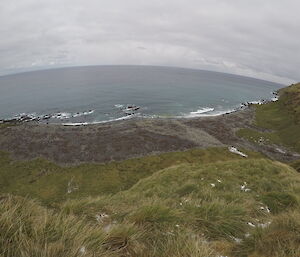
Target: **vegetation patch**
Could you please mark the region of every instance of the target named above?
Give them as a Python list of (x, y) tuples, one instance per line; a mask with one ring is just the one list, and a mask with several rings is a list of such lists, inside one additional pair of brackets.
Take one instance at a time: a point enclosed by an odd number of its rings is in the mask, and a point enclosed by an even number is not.
[(298, 161), (295, 161), (289, 164), (293, 167), (293, 168), (299, 172), (300, 172), (300, 160), (296, 160)]
[[(286, 165), (264, 159), (242, 159), (207, 164), (195, 163), (183, 164), (164, 169), (155, 173), (148, 177), (141, 180), (129, 189), (108, 197), (101, 197), (67, 201), (60, 206), (61, 210), (90, 221), (95, 222), (91, 217), (103, 210), (118, 223), (132, 223), (139, 227), (148, 231), (147, 242), (162, 249), (165, 236), (192, 235), (200, 240), (204, 241), (212, 252), (217, 252), (221, 255), (238, 256), (251, 256), (258, 251), (256, 243), (260, 238), (261, 233), (265, 233), (277, 218), (286, 213), (299, 213), (300, 178), (298, 172)], [(286, 246), (284, 236), (292, 226), (292, 222), (289, 228), (285, 227), (278, 236), (282, 243), (282, 249), (298, 249), (296, 244)], [(256, 256), (265, 256), (261, 251)], [(270, 243), (268, 251), (272, 252)], [(294, 255), (281, 255), (289, 257)]]
[(295, 151), (300, 152), (300, 83), (279, 90), (279, 99), (278, 101), (256, 106), (255, 126), (266, 130), (265, 132), (253, 129), (242, 129), (237, 132), (238, 135), (250, 141), (257, 143), (273, 143), (289, 147)]
[[(11, 159), (7, 153), (0, 152), (0, 193), (12, 193), (16, 195), (27, 196), (42, 200), (44, 204), (51, 205), (69, 199), (74, 199), (83, 197), (105, 195), (113, 194), (128, 189), (141, 179), (150, 176), (155, 172), (168, 167), (185, 163), (206, 163), (240, 159), (243, 158), (229, 152), (226, 148), (212, 148), (207, 150), (195, 149), (183, 152), (176, 152), (150, 156), (128, 160), (120, 162), (112, 162), (105, 164), (83, 164), (75, 166), (61, 166), (43, 159), (37, 159), (29, 161), (15, 161)], [(254, 158), (261, 157), (261, 155), (253, 152), (248, 152), (249, 158)]]
[(262, 132), (252, 129), (247, 128), (243, 128), (243, 129), (238, 130), (236, 134), (240, 137), (242, 137), (246, 139), (251, 142), (258, 144), (281, 144), (281, 141), (278, 135), (274, 132)]
[(158, 225), (173, 222), (178, 219), (176, 213), (169, 208), (161, 204), (153, 204), (151, 205), (142, 206), (135, 211), (129, 216), (129, 220), (134, 223), (138, 225), (143, 225), (147, 224)]
[(19, 123), (6, 122), (4, 123), (0, 123), (0, 130), (5, 128), (9, 128), (10, 127), (19, 125)]
[(145, 256), (180, 257), (184, 256), (199, 257), (217, 257), (215, 251), (199, 237), (193, 237), (187, 231), (181, 234), (179, 233), (164, 234), (158, 238), (157, 242), (149, 241), (153, 234), (153, 232), (139, 226), (127, 223), (117, 223), (112, 225), (109, 229), (104, 227), (99, 224), (92, 224), (72, 215), (67, 215), (58, 210), (54, 211), (40, 206), (37, 202), (20, 197), (15, 197), (8, 195), (2, 195), (0, 199), (0, 256), (11, 257), (47, 256), (48, 257), (74, 257), (85, 256), (90, 257), (94, 256), (113, 257)]
[(299, 256), (300, 248), (300, 215), (299, 211), (295, 212), (287, 212), (278, 216), (274, 217), (274, 218), (268, 227), (264, 228), (260, 227), (255, 229), (252, 234), (247, 237), (244, 241), (237, 245), (233, 251), (234, 255), (238, 257), (257, 256), (273, 257), (276, 256), (291, 257), (295, 257)]
[(237, 204), (231, 203), (217, 199), (208, 202), (204, 202), (196, 206), (187, 206), (186, 210), (189, 214), (194, 225), (196, 230), (203, 232), (204, 231), (206, 236), (211, 239), (225, 238), (229, 239), (232, 237), (242, 237), (246, 233), (247, 229), (247, 212), (245, 208)]
[[(170, 162), (169, 167), (160, 169), (140, 178), (135, 184), (114, 193), (93, 195), (87, 192), (71, 197), (61, 198), (54, 204), (55, 208), (41, 206), (38, 202), (21, 197), (4, 194), (0, 196), (0, 256), (14, 257), (43, 256), (55, 257), (64, 256), (113, 256), (117, 257), (132, 256), (176, 256), (204, 257), (231, 256), (277, 256), (290, 257), (299, 250), (298, 237), (300, 181), (299, 173), (287, 165), (265, 159), (255, 153), (247, 152), (251, 157), (246, 159), (231, 153), (226, 149), (208, 149), (174, 154), (174, 160), (182, 160), (182, 163)], [(28, 162), (12, 161), (6, 153), (1, 156), (1, 166), (11, 165), (11, 171), (24, 169), (29, 175), (36, 174), (37, 167), (45, 169), (47, 164), (47, 172), (41, 176), (50, 176), (58, 170), (64, 178), (65, 169), (80, 169), (76, 167), (61, 167), (43, 160)], [(69, 184), (73, 191), (69, 195), (80, 190), (80, 181), (73, 179)], [(20, 178), (27, 173), (14, 173), (7, 180), (14, 178), (22, 187)], [(117, 165), (126, 165), (130, 168), (136, 164), (135, 159)], [(135, 173), (139, 171), (141, 166), (136, 165)], [(41, 200), (47, 203), (46, 193)], [(33, 192), (23, 187), (24, 192)], [(105, 165), (116, 165), (115, 162)], [(154, 160), (160, 157), (152, 156)], [(48, 199), (53, 199), (50, 193)]]

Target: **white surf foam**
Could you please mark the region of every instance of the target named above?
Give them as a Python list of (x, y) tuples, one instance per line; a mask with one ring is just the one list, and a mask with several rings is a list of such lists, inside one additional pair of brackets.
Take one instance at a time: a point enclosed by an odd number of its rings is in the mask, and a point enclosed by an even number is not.
[(202, 108), (197, 110), (198, 111), (190, 112), (191, 115), (196, 115), (205, 113), (214, 111), (214, 108), (206, 107)]
[(89, 115), (94, 113), (96, 111), (94, 110), (91, 110), (82, 112), (75, 113), (71, 116), (75, 118), (76, 117), (77, 117)]
[(258, 105), (262, 105), (264, 102), (261, 100), (257, 100), (259, 101), (251, 101), (247, 103), (256, 105), (257, 104)]
[(235, 111), (237, 109), (220, 110), (216, 110), (213, 108), (205, 107), (200, 109), (195, 112), (190, 112), (189, 114), (179, 117), (190, 118), (203, 117), (207, 117), (220, 116), (221, 115), (230, 113)]
[(63, 126), (78, 126), (91, 125), (107, 123), (117, 121), (130, 119), (136, 116), (137, 115), (127, 115), (129, 116), (125, 116), (113, 119), (101, 121), (86, 122), (78, 123), (62, 123)]
[(72, 114), (71, 113), (63, 112), (58, 112), (60, 113), (56, 113), (52, 115), (51, 114), (51, 118), (58, 119), (62, 119), (60, 120), (67, 119), (68, 119), (72, 117)]
[(74, 113), (62, 112), (55, 113), (51, 115), (51, 118), (55, 119), (59, 119), (61, 120), (73, 118), (89, 115), (94, 113), (96, 111), (94, 110), (91, 110), (87, 111)]

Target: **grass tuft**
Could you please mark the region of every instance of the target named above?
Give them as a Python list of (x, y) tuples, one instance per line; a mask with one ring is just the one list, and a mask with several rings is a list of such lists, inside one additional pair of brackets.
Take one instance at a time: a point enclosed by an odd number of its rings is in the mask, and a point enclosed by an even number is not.
[(187, 213), (189, 213), (191, 219), (195, 227), (198, 231), (202, 231), (208, 238), (212, 239), (225, 238), (229, 239), (232, 237), (239, 237), (243, 236), (246, 232), (247, 225), (246, 224), (247, 219), (244, 219), (247, 217), (247, 213), (245, 209), (239, 205), (233, 203), (229, 203), (218, 199), (208, 202), (203, 202), (202, 204), (195, 206), (187, 206), (186, 209)]
[(166, 223), (170, 223), (175, 221), (178, 219), (178, 215), (173, 211), (169, 208), (164, 205), (160, 204), (151, 204), (153, 205), (144, 206), (140, 207), (129, 216), (129, 220), (138, 225), (142, 225), (149, 224), (156, 226), (162, 225)]
[(279, 192), (268, 192), (264, 194), (263, 194), (261, 200), (262, 198), (263, 203), (269, 207), (272, 212), (276, 214), (281, 212), (286, 211), (290, 208), (292, 208), (298, 206), (299, 206), (297, 199), (295, 196), (289, 193)]
[(252, 256), (279, 257), (295, 257), (299, 256), (300, 250), (300, 215), (299, 211), (295, 212), (294, 211), (290, 212), (287, 212), (276, 217), (275, 217), (269, 227), (265, 228), (258, 228), (254, 231), (252, 235), (247, 238), (239, 245), (234, 249), (235, 256), (242, 257)]

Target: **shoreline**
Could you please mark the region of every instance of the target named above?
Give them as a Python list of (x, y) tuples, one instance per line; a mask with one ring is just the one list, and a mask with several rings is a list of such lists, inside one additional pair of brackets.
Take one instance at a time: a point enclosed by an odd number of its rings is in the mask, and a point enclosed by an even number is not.
[(183, 115), (170, 116), (152, 115), (142, 115), (139, 113), (134, 113), (120, 117), (107, 120), (96, 121), (96, 120), (88, 122), (49, 122), (49, 120), (54, 119), (60, 120), (62, 121), (66, 119), (81, 117), (87, 116), (92, 114), (96, 111), (93, 109), (87, 111), (77, 112), (76, 113), (60, 112), (49, 114), (44, 114), (38, 115), (35, 113), (21, 113), (10, 118), (4, 119), (0, 119), (0, 124), (7, 123), (19, 123), (36, 122), (40, 124), (46, 124), (68, 126), (84, 126), (91, 125), (104, 124), (124, 120), (129, 120), (138, 118), (143, 119), (188, 119), (193, 118), (212, 117), (216, 117), (232, 113), (243, 110), (248, 107), (254, 105), (258, 104), (259, 105), (268, 103), (278, 101), (278, 93), (276, 92), (272, 92), (273, 96), (272, 98), (266, 100), (262, 99), (256, 101), (244, 102), (240, 103), (238, 107), (221, 111), (221, 110), (216, 113), (211, 113), (215, 111), (215, 108), (209, 107), (202, 107), (202, 108)]
[[(107, 120), (83, 122), (48, 122), (49, 119), (54, 118), (58, 119), (62, 121), (66, 119), (70, 118), (65, 112), (52, 114), (40, 115), (29, 114), (23, 113), (7, 119), (0, 119), (0, 124), (13, 124), (30, 123), (35, 122), (36, 124), (40, 124), (68, 126), (83, 126), (103, 124), (135, 119), (190, 119), (212, 117), (216, 117), (233, 113), (243, 110), (247, 108), (252, 105), (259, 104), (263, 104), (271, 101), (254, 101), (240, 104), (240, 108), (237, 108), (221, 111), (214, 113), (215, 109), (211, 108), (212, 110), (200, 112), (200, 110), (183, 115), (170, 116), (154, 115), (141, 115), (140, 113), (128, 115), (117, 118)], [(88, 115), (95, 112), (95, 110), (89, 110), (91, 111), (81, 112), (84, 114), (79, 116)], [(70, 117), (80, 117), (75, 115)], [(202, 107), (205, 109), (209, 107)]]
[(297, 159), (291, 152), (284, 148), (270, 145), (259, 145), (251, 143), (237, 136), (235, 132), (242, 128), (253, 128), (252, 122), (255, 114), (254, 108), (250, 105), (249, 107), (230, 113), (218, 116), (185, 118), (135, 118), (85, 126), (63, 126), (59, 124), (46, 124), (35, 122), (27, 122), (5, 126), (1, 128), (0, 139), (0, 150), (11, 153), (14, 159), (24, 160), (42, 158), (64, 165), (71, 165), (83, 163), (106, 163), (112, 161), (118, 161), (169, 152), (183, 151), (195, 148), (203, 149), (213, 147), (226, 147), (233, 146), (239, 149), (247, 149), (260, 152), (272, 159), (283, 161), (291, 161)]

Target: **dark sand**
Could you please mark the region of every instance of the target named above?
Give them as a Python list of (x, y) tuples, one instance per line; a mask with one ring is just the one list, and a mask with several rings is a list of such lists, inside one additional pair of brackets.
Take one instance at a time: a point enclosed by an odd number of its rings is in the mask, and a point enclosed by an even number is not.
[(11, 152), (14, 158), (19, 159), (30, 159), (41, 157), (54, 161), (61, 164), (75, 164), (83, 162), (106, 162), (114, 160), (118, 161), (130, 158), (172, 151), (180, 151), (195, 148), (202, 148), (233, 145), (237, 147), (243, 147), (261, 152), (271, 158), (282, 161), (290, 161), (297, 158), (291, 153), (282, 154), (277, 151), (275, 146), (252, 144), (236, 136), (235, 131), (240, 128), (253, 127), (251, 124), (254, 116), (254, 112), (251, 107), (247, 109), (220, 116), (212, 117), (172, 119), (134, 119), (102, 124), (82, 126), (70, 126), (39, 124), (34, 122), (25, 123), (0, 129), (0, 150)]

